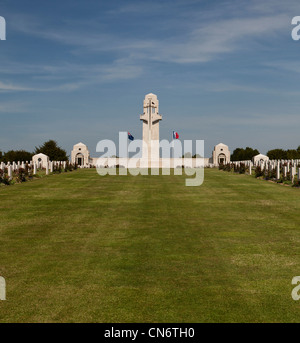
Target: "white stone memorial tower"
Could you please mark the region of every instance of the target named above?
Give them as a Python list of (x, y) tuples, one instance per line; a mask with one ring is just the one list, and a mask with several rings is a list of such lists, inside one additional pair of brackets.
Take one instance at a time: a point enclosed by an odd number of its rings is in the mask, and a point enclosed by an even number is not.
[(159, 102), (156, 95), (152, 93), (148, 93), (145, 97), (143, 104), (143, 114), (139, 116), (143, 123), (143, 146), (141, 166), (143, 168), (148, 161), (148, 168), (152, 167), (159, 168), (159, 121), (162, 120), (162, 116), (159, 113)]

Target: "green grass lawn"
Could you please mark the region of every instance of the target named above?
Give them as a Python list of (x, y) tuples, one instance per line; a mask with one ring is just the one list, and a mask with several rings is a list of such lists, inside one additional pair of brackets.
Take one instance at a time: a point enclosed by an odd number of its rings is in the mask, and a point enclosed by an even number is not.
[(0, 188), (0, 273), (7, 281), (7, 301), (0, 301), (0, 322), (300, 322), (300, 301), (296, 302), (291, 297), (291, 279), (300, 273), (300, 190), (256, 179), (246, 175), (238, 175), (206, 168), (204, 184), (199, 187), (186, 187), (184, 181), (187, 176), (99, 176), (94, 169), (90, 169), (50, 176), (30, 182)]

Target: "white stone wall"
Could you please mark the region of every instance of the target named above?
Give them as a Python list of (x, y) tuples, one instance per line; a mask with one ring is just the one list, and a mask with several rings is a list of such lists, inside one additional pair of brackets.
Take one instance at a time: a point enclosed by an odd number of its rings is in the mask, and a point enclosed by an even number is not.
[(77, 165), (80, 157), (81, 159), (81, 166), (84, 167), (88, 167), (91, 162), (90, 158), (90, 154), (87, 146), (81, 142), (73, 146), (73, 149), (71, 153), (71, 163), (73, 164), (77, 163)]
[(37, 166), (42, 168), (46, 168), (46, 167), (49, 163), (49, 157), (47, 155), (40, 153), (35, 155), (32, 158), (32, 162), (36, 164)]
[(254, 161), (252, 162), (256, 165), (259, 162), (265, 162), (269, 161), (269, 157), (265, 155), (261, 154), (257, 154), (259, 155), (254, 156), (252, 160)]
[(221, 159), (225, 159), (223, 163), (225, 164), (230, 162), (230, 152), (228, 146), (222, 143), (219, 143), (219, 144), (215, 146), (212, 155), (212, 163), (216, 166), (218, 166)]

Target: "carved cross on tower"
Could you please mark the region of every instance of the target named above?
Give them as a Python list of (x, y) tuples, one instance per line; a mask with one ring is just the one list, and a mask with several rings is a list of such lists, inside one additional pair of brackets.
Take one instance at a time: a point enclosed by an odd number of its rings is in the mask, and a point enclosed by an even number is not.
[(148, 158), (149, 163), (152, 159), (159, 160), (159, 121), (162, 120), (162, 116), (158, 112), (159, 106), (159, 102), (156, 95), (152, 93), (150, 93), (145, 96), (143, 107), (144, 111), (140, 118), (143, 122), (143, 158)]

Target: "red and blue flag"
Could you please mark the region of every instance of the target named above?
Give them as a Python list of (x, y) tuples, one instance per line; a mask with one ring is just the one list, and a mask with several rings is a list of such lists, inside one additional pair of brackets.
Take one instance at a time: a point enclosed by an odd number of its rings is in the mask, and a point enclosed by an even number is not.
[(134, 140), (134, 138), (128, 131), (128, 139), (132, 141)]
[(173, 131), (173, 139), (179, 139), (179, 134), (175, 131)]

